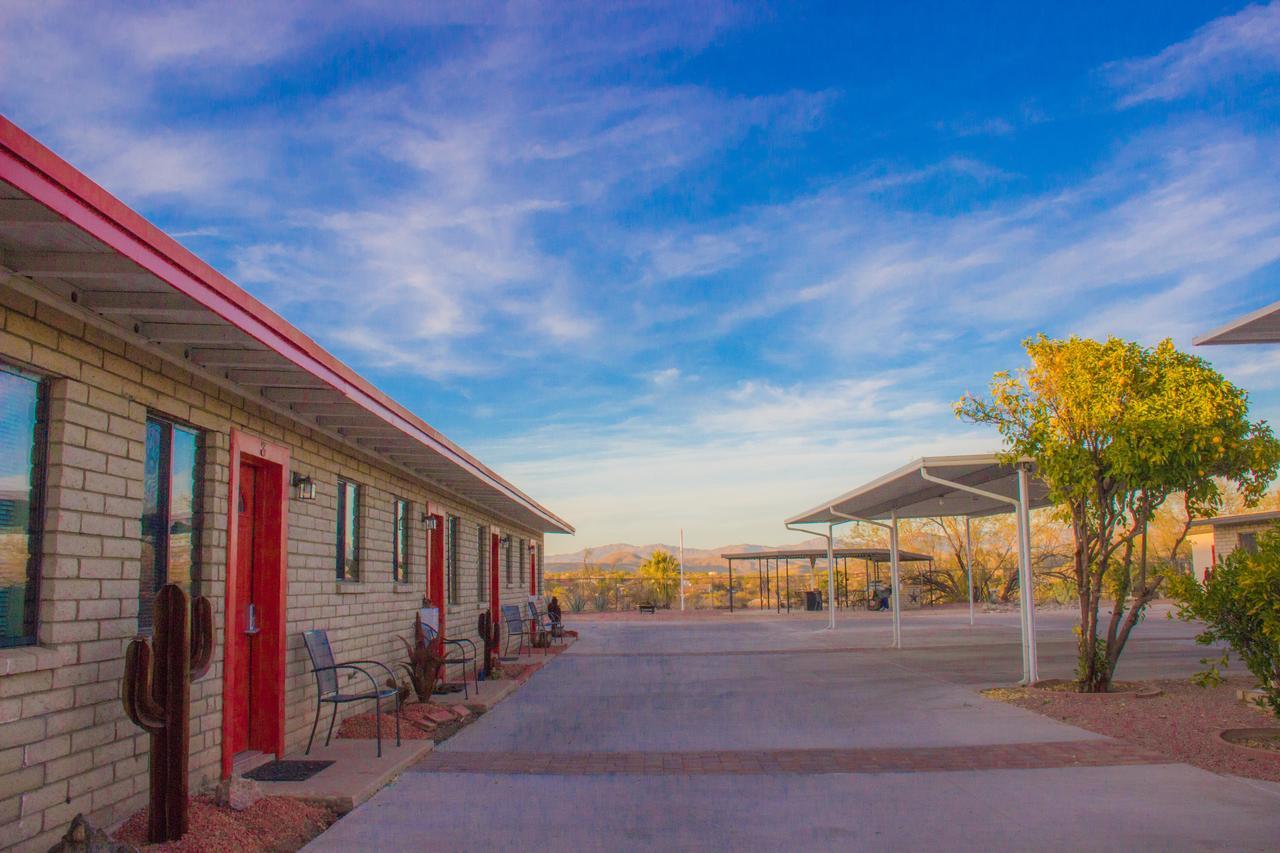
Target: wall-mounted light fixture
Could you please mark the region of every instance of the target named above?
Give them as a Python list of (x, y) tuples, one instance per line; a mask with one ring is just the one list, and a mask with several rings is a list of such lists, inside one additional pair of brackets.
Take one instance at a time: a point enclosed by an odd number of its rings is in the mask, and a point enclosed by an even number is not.
[(506, 547), (510, 547), (511, 537), (509, 534), (502, 534), (500, 539), (502, 546)]
[(424, 513), (422, 516), (422, 520), (424, 523), (427, 530), (435, 530), (437, 527), (437, 521), (436, 516)]
[(316, 497), (316, 488), (314, 480), (309, 476), (304, 476), (295, 472), (292, 476), (291, 484), (295, 488), (297, 499), (301, 501), (314, 501)]

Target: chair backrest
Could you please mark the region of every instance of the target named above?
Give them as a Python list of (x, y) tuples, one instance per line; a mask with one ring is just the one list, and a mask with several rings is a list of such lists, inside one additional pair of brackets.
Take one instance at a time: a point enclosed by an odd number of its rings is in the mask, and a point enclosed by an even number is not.
[(424, 627), (430, 627), (434, 633), (438, 633), (439, 627), (439, 608), (435, 607), (423, 607), (419, 609), (419, 617)]
[(507, 624), (509, 630), (519, 634), (523, 629), (522, 622), (523, 622), (519, 609), (517, 605), (502, 605), (501, 608), (504, 620)]
[(528, 601), (527, 606), (531, 619), (541, 624), (542, 620), (542, 615), (536, 605), (533, 601)]
[(304, 641), (317, 681), (317, 685), (321, 698), (338, 692), (338, 682), (336, 672), (333, 668), (335, 662), (325, 629), (313, 629), (303, 632)]

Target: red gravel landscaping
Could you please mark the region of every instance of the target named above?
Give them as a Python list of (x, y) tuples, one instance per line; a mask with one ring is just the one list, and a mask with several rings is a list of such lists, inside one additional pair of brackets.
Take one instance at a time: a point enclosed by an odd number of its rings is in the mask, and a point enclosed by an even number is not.
[(142, 810), (131, 816), (113, 835), (116, 840), (136, 846), (145, 851), (164, 851), (168, 853), (223, 853), (230, 851), (253, 853), (260, 851), (275, 853), (298, 850), (323, 831), (337, 819), (336, 813), (327, 807), (281, 797), (266, 797), (241, 812), (218, 806), (207, 795), (192, 798), (188, 833), (180, 841), (154, 845), (146, 844), (146, 811)]
[[(343, 738), (373, 739), (376, 735), (376, 715), (372, 712), (348, 717), (339, 726), (336, 737)], [(419, 721), (403, 714), (401, 718), (401, 740), (432, 740), (432, 731), (419, 724)], [(381, 713), (381, 735), (384, 741), (394, 743), (396, 722), (394, 713)]]
[(1149, 698), (1096, 696), (1044, 691), (1029, 691), (1021, 688), (988, 690), (983, 694), (1094, 732), (1117, 738), (1213, 772), (1280, 782), (1280, 752), (1274, 757), (1223, 743), (1218, 734), (1222, 729), (1280, 726), (1280, 719), (1237, 700), (1236, 691), (1253, 685), (1249, 678), (1234, 678), (1217, 687), (1203, 688), (1184, 680), (1163, 680), (1144, 682), (1160, 688), (1163, 694)]

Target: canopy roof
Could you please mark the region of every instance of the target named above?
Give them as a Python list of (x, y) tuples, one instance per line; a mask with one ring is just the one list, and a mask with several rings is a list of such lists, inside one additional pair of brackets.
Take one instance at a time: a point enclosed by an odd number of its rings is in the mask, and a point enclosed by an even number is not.
[[(828, 555), (827, 549), (815, 548), (788, 549), (782, 548), (747, 552), (738, 552), (721, 554), (722, 559), (730, 560), (773, 559), (825, 559)], [(834, 549), (833, 554), (836, 558), (849, 558), (870, 560), (876, 562), (890, 562), (890, 551), (886, 548), (851, 547)], [(934, 559), (929, 555), (899, 549), (899, 560), (903, 562), (924, 562)]]
[(211, 382), (326, 436), (329, 441), (361, 452), (431, 484), (434, 490), (535, 530), (569, 533), (573, 528), (348, 367), (330, 353), (12, 123), (0, 116), (0, 281)]
[[(895, 512), (898, 518), (993, 515), (1013, 511), (1012, 503), (926, 480), (923, 473), (1016, 500), (1018, 493), (1016, 469), (994, 453), (920, 458), (867, 484), (818, 505), (787, 520), (787, 524), (818, 523), (840, 523), (849, 520), (835, 512), (870, 520), (886, 520)], [(1048, 505), (1047, 486), (1035, 476), (1033, 467), (1030, 485), (1029, 509)]]
[(1280, 343), (1280, 301), (1238, 318), (1206, 334), (1194, 339), (1195, 345)]

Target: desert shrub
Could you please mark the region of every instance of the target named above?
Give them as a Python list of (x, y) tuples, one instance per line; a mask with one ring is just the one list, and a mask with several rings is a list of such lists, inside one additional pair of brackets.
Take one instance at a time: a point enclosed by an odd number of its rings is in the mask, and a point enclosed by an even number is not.
[[(1179, 605), (1178, 616), (1185, 620), (1199, 620), (1207, 626), (1196, 638), (1202, 644), (1225, 642), (1244, 663), (1263, 689), (1264, 701), (1276, 715), (1280, 717), (1280, 528), (1274, 528), (1259, 538), (1257, 552), (1236, 549), (1209, 571), (1203, 584), (1181, 573), (1170, 576), (1170, 595)], [(1213, 671), (1225, 665), (1226, 657), (1212, 663)], [(1215, 677), (1202, 677), (1202, 681), (1212, 682)]]

